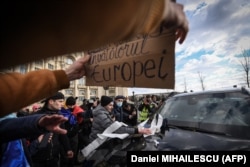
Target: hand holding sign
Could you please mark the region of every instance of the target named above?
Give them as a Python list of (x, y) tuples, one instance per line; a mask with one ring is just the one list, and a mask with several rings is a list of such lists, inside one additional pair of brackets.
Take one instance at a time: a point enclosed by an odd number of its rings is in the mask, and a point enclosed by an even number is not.
[(173, 29), (165, 30), (151, 34), (137, 37), (119, 44), (111, 44), (102, 48), (96, 50), (88, 51), (91, 56), (90, 61), (88, 68), (88, 72), (86, 81), (86, 85), (105, 86), (137, 87), (158, 88), (174, 88), (174, 63), (175, 33)]
[(179, 43), (182, 44), (185, 39), (189, 29), (188, 22), (188, 21), (183, 10), (183, 8), (184, 8), (182, 4), (175, 3), (173, 2), (168, 2), (170, 3), (166, 3), (164, 12), (163, 17), (164, 18), (163, 25), (164, 26), (167, 28), (172, 28), (176, 29), (176, 34), (175, 32), (176, 38), (177, 41), (179, 38)]

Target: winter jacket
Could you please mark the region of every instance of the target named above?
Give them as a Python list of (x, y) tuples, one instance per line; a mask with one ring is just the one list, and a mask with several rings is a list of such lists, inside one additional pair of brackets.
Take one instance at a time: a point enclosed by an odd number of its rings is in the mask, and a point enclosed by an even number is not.
[[(139, 34), (144, 34), (154, 31), (161, 23), (166, 1), (162, 0), (135, 0), (131, 1), (125, 0), (111, 0), (107, 1), (99, 0), (91, 0), (71, 2), (72, 1), (56, 1), (52, 0), (51, 2), (41, 1), (35, 1), (27, 4), (20, 1), (7, 1), (2, 4), (1, 17), (1, 26), (0, 69), (5, 69), (30, 62), (56, 56), (85, 51), (98, 48), (112, 42), (117, 42), (129, 39)], [(24, 74), (13, 73), (9, 74), (0, 74), (0, 104), (1, 108), (0, 117), (52, 95), (59, 90), (69, 88), (69, 80), (63, 70), (54, 71), (46, 70), (40, 70)]]
[[(31, 153), (32, 161), (36, 163), (38, 162), (42, 162), (46, 160), (50, 160), (55, 158), (59, 159), (60, 152), (61, 148), (61, 146), (63, 146), (65, 151), (67, 152), (67, 151), (71, 150), (69, 140), (66, 134), (58, 134), (49, 132), (42, 134), (44, 135), (43, 139), (46, 139), (40, 142), (36, 139), (30, 142), (29, 148)], [(37, 111), (38, 115), (40, 113), (51, 115), (52, 114), (56, 114), (60, 111), (52, 110), (48, 109), (47, 107), (43, 107), (41, 110)], [(51, 134), (52, 136), (52, 140), (49, 144), (48, 139)], [(64, 128), (64, 126), (62, 123), (61, 128)]]
[[(103, 107), (99, 104), (93, 111), (93, 118), (92, 127), (90, 135), (90, 140), (93, 140), (97, 138), (97, 134), (100, 134), (114, 122), (111, 117), (110, 113)], [(124, 133), (133, 134), (138, 133), (138, 129), (133, 127), (127, 127), (123, 126), (114, 132), (117, 133)]]
[(112, 113), (115, 115), (116, 121), (123, 122), (125, 121), (123, 120), (127, 120), (129, 116), (129, 114), (127, 114), (127, 113), (123, 111), (123, 107), (121, 106), (122, 107), (118, 107), (116, 103), (114, 103), (114, 107)]
[(83, 120), (83, 114), (84, 110), (79, 106), (75, 105), (75, 106), (72, 113), (74, 114), (77, 119), (78, 124), (81, 124)]
[(9, 163), (11, 163), (7, 166), (13, 166), (24, 165), (28, 163), (31, 167), (32, 165), (32, 161), (30, 156), (30, 152), (28, 150), (26, 140), (23, 138), (36, 138), (40, 135), (45, 132), (44, 129), (39, 128), (38, 125), (38, 120), (45, 115), (38, 114), (34, 115), (22, 117), (17, 118), (13, 116), (6, 118), (1, 118), (0, 121), (0, 166), (5, 166)]
[(38, 120), (45, 114), (37, 114), (35, 115), (31, 115), (23, 117), (15, 118), (10, 118), (0, 121), (0, 143), (7, 142), (12, 140), (30, 137), (32, 138), (37, 137), (46, 131), (38, 127)]

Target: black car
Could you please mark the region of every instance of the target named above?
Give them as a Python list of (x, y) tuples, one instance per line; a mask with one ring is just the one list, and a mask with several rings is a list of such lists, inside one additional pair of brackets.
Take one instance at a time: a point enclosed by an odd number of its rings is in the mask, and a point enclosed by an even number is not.
[(158, 111), (156, 114), (160, 114), (156, 117), (163, 116), (163, 125), (161, 128), (160, 132), (152, 136), (145, 138), (146, 142), (146, 147), (142, 150), (173, 151), (184, 150), (211, 151), (222, 150), (226, 151), (237, 150), (250, 150), (250, 90), (245, 88), (232, 88), (228, 89), (224, 89), (216, 90), (185, 93), (178, 94), (168, 98)]
[(95, 164), (104, 163), (121, 166), (126, 166), (126, 156), (128, 151), (244, 151), (250, 151), (250, 90), (245, 88), (232, 88), (228, 89), (225, 89), (205, 91), (187, 93), (175, 94), (167, 99), (152, 117), (147, 122), (144, 126), (153, 128), (154, 123), (160, 124), (155, 134), (147, 137), (139, 137), (129, 138), (125, 140), (117, 142), (113, 142), (117, 139), (108, 140), (113, 143), (112, 147), (103, 151), (101, 147), (97, 148), (97, 153), (89, 159)]

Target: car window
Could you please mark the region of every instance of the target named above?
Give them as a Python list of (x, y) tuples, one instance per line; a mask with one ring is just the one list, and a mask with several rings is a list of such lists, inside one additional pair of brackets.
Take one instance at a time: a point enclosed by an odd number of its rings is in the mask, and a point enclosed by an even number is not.
[(163, 117), (169, 120), (173, 120), (189, 122), (205, 123), (220, 124), (231, 125), (250, 126), (250, 100), (249, 95), (243, 94), (239, 91), (237, 92), (230, 92), (218, 93), (202, 94), (185, 96), (173, 97), (167, 100), (159, 111)]

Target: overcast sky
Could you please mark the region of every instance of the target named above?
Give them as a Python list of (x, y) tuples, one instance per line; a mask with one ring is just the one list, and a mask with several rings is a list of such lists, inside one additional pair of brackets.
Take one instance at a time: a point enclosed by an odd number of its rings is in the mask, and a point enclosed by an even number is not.
[[(230, 87), (234, 85), (242, 86), (244, 82), (244, 74), (242, 66), (240, 66), (240, 54), (242, 54), (244, 50), (250, 53), (250, 1), (248, 0), (177, 0), (177, 2), (183, 4), (185, 12), (189, 21), (190, 30), (184, 43), (180, 45), (176, 42), (175, 69), (175, 91), (193, 90), (195, 91), (202, 90), (201, 84), (198, 73), (200, 73), (204, 81), (205, 90), (224, 87)], [(129, 95), (132, 95), (133, 90), (137, 94), (170, 92), (174, 90), (161, 89), (129, 88)]]

